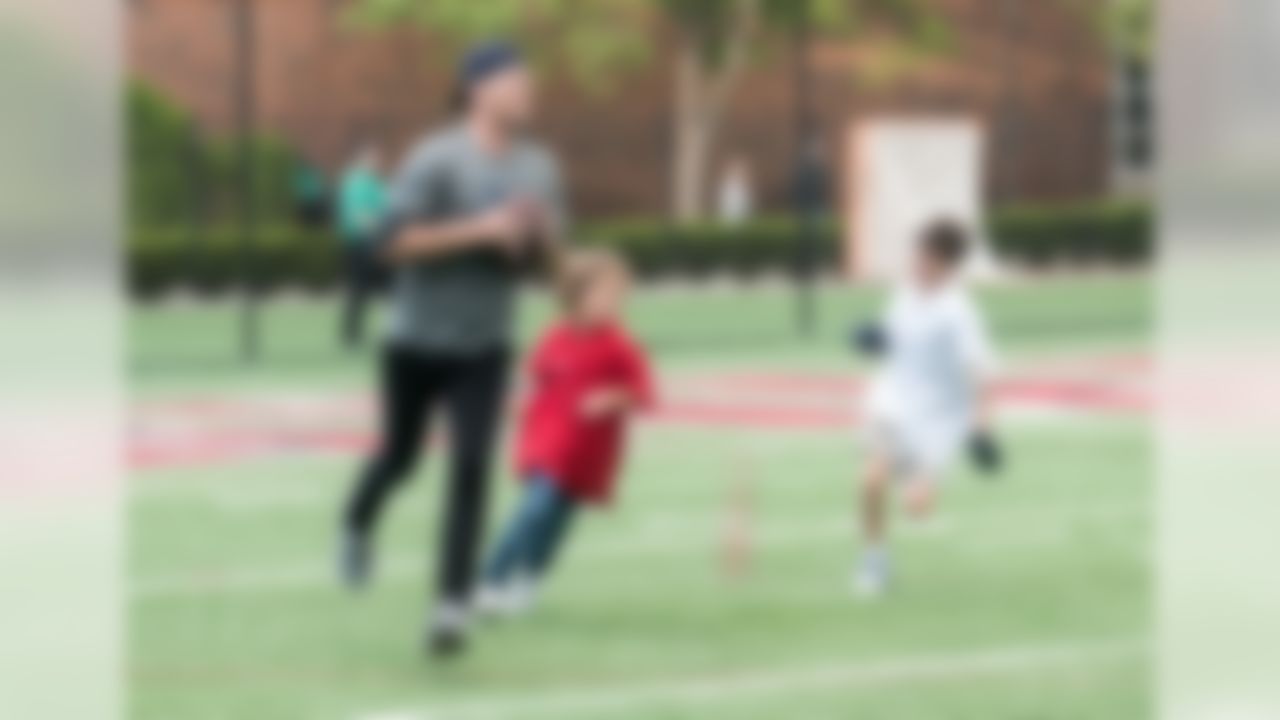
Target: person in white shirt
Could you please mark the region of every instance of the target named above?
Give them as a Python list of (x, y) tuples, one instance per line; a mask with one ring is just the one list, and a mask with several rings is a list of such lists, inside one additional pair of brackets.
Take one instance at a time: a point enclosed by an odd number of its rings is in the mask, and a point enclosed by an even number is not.
[(887, 589), (890, 577), (886, 535), (888, 497), (893, 483), (900, 484), (908, 513), (921, 519), (933, 511), (938, 483), (959, 452), (969, 443), (979, 464), (998, 464), (998, 452), (990, 436), (991, 410), (991, 379), (997, 363), (984, 318), (963, 284), (961, 273), (970, 243), (966, 231), (956, 223), (941, 220), (927, 227), (921, 234), (909, 278), (895, 292), (879, 327), (861, 343), (875, 347), (882, 359), (866, 397), (863, 418), (868, 454), (861, 487), (861, 515), (864, 549), (854, 575), (855, 591), (864, 596), (877, 597)]
[(735, 157), (726, 167), (720, 179), (717, 202), (719, 219), (722, 224), (728, 226), (740, 226), (751, 220), (754, 210), (754, 198), (749, 164), (745, 158)]

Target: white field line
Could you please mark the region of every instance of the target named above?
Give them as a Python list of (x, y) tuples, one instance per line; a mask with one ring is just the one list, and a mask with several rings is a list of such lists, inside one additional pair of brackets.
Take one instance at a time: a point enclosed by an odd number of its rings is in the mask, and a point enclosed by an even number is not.
[(526, 718), (565, 718), (584, 717), (596, 720), (609, 714), (637, 710), (647, 703), (678, 704), (683, 707), (747, 702), (789, 693), (867, 688), (911, 681), (946, 680), (1063, 668), (1086, 664), (1096, 671), (1099, 663), (1126, 661), (1140, 657), (1148, 646), (1140, 638), (1062, 644), (1017, 646), (965, 652), (919, 654), (879, 660), (827, 664), (777, 670), (768, 670), (586, 690), (566, 690), (499, 695), (432, 706), (424, 702), (421, 706), (358, 715), (350, 720), (520, 720)]
[[(336, 581), (334, 571), (325, 564), (331, 559), (323, 549), (317, 555), (317, 563), (303, 563), (206, 574), (175, 574), (167, 577), (144, 580), (133, 587), (132, 595), (136, 597), (154, 597), (223, 594), (242, 594), (276, 590), (309, 589), (333, 585)], [(575, 558), (590, 561), (609, 561), (636, 555), (679, 553), (694, 555), (714, 551), (715, 534), (719, 529), (719, 525), (710, 525), (679, 533), (634, 535), (625, 541), (587, 545), (573, 552)], [(839, 542), (853, 537), (853, 526), (847, 522), (839, 525), (804, 525), (761, 532), (758, 539), (761, 545), (777, 547), (815, 544), (819, 542)], [(430, 557), (427, 549), (417, 553), (385, 553), (379, 556), (377, 574), (382, 580), (416, 577), (424, 572)]]
[[(223, 572), (174, 574), (142, 580), (131, 589), (131, 596), (142, 599), (204, 595), (228, 595), (311, 589), (332, 586), (336, 581), (326, 548), (318, 548), (316, 562), (228, 570)], [(711, 515), (683, 520), (647, 523), (638, 530), (614, 540), (585, 543), (572, 551), (574, 561), (610, 563), (633, 556), (674, 554), (711, 557), (719, 551), (726, 520), (721, 516)], [(1049, 523), (1037, 521), (1016, 533), (1017, 543), (1010, 545), (1007, 531), (994, 538), (980, 533), (962, 536), (963, 528), (942, 517), (924, 524), (904, 522), (895, 531), (901, 541), (935, 542), (950, 537), (952, 550), (960, 553), (1043, 551), (1047, 546), (1075, 541), (1078, 537), (1075, 522)], [(756, 555), (783, 548), (850, 545), (856, 534), (852, 519), (813, 522), (774, 523), (757, 529), (751, 542)], [(379, 557), (378, 576), (385, 581), (419, 577), (427, 566), (429, 551), (384, 553)], [(1069, 520), (1116, 522), (1128, 527), (1147, 513), (1146, 507), (1118, 505), (1083, 511)]]

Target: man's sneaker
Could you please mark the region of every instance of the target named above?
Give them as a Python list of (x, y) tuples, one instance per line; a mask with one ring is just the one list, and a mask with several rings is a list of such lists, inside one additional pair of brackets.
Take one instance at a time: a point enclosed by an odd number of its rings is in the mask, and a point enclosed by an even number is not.
[(855, 569), (852, 580), (852, 589), (855, 595), (866, 600), (876, 600), (882, 598), (887, 592), (889, 588), (889, 569), (886, 556), (877, 552), (871, 552), (866, 555)]
[(426, 640), (426, 650), (431, 656), (442, 659), (448, 659), (461, 654), (466, 650), (468, 616), (465, 607), (452, 602), (446, 602), (439, 606), (430, 622)]
[(361, 591), (367, 584), (371, 574), (372, 562), (372, 548), (367, 534), (346, 529), (342, 534), (338, 551), (338, 571), (341, 582), (351, 591)]

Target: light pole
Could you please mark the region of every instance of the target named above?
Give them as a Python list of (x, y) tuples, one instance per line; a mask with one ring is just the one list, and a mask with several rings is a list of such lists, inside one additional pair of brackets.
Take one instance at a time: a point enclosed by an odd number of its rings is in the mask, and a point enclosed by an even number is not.
[(1017, 59), (1017, 51), (1021, 30), (1021, 3), (1026, 0), (1002, 0), (1000, 8), (1000, 19), (1003, 37), (1003, 65), (1001, 79), (1002, 88), (997, 126), (996, 161), (999, 165), (1001, 185), (998, 195), (1001, 202), (1013, 202), (1019, 200), (1022, 178), (1021, 147), (1021, 109), (1019, 96), (1020, 80)]
[(795, 90), (795, 153), (792, 198), (797, 227), (796, 265), (797, 327), (802, 336), (811, 338), (816, 327), (817, 314), (816, 289), (817, 242), (821, 219), (826, 209), (827, 182), (819, 142), (812, 73), (809, 60), (812, 46), (812, 20), (809, 0), (798, 0), (799, 14), (793, 37), (792, 73)]
[(259, 353), (259, 341), (258, 292), (255, 262), (256, 228), (255, 157), (254, 141), (255, 129), (255, 14), (252, 8), (253, 0), (232, 0), (234, 7), (233, 30), (237, 71), (233, 89), (236, 112), (236, 124), (239, 143), (240, 200), (239, 205), (239, 253), (240, 277), (243, 284), (240, 325), (240, 347), (243, 360), (254, 363)]
[(207, 199), (208, 187), (204, 151), (204, 143), (196, 120), (192, 118), (187, 122), (184, 135), (183, 154), (186, 188), (184, 212), (187, 226), (186, 241), (184, 245), (184, 271), (191, 277), (198, 277), (198, 265), (201, 261), (201, 246), (206, 228), (208, 203)]

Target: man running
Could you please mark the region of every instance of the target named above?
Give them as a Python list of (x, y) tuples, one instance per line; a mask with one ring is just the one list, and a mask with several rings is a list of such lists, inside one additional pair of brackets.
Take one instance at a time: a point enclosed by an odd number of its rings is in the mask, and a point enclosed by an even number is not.
[(451, 464), (439, 551), (437, 602), (427, 624), (426, 643), (432, 654), (451, 655), (464, 649), (477, 551), (481, 542), (490, 468), (505, 396), (514, 300), (521, 268), (532, 255), (553, 256), (564, 227), (563, 196), (557, 166), (549, 152), (525, 136), (535, 108), (532, 77), (518, 49), (502, 42), (487, 42), (468, 51), (458, 72), (456, 121), (424, 138), (412, 151), (390, 187), (387, 229), (380, 241), (379, 255), (396, 270), (390, 328), (381, 368), (382, 436), (380, 446), (357, 480), (345, 510), (339, 565), (343, 580), (353, 589), (364, 586), (373, 568), (373, 533), (388, 496), (412, 472), (432, 412), (440, 408), (448, 418)]

